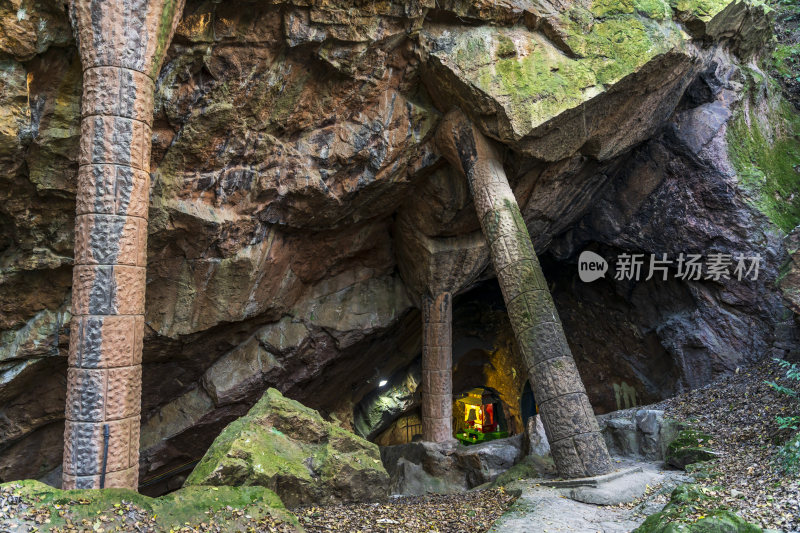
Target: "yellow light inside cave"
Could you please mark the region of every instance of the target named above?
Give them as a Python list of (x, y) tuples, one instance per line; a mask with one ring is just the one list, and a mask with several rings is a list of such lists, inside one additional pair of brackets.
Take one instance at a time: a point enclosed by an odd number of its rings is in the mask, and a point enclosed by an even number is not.
[(482, 410), (480, 406), (471, 405), (467, 405), (467, 409), (465, 411), (465, 421), (468, 423), (472, 422), (472, 426), (477, 429), (481, 429), (483, 424), (483, 414)]

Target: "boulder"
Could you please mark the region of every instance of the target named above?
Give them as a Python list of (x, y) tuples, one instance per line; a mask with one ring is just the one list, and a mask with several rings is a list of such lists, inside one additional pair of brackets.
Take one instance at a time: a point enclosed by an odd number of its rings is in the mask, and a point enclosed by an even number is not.
[(667, 455), (667, 446), (684, 426), (680, 422), (664, 417), (664, 410), (642, 408), (617, 411), (596, 417), (600, 426), (610, 453), (617, 456), (649, 460), (665, 460)]
[(707, 434), (691, 429), (680, 431), (675, 439), (668, 445), (667, 449), (666, 462), (670, 465), (680, 469), (684, 469), (689, 465), (696, 463), (712, 460), (717, 458), (718, 454), (708, 447), (713, 443), (713, 437)]
[(465, 472), (468, 486), (473, 487), (494, 481), (500, 475), (515, 465), (523, 458), (522, 447), (522, 434), (508, 438), (492, 441), (461, 448), (457, 454), (459, 464)]
[(319, 413), (293, 400), (286, 398), (276, 389), (269, 389), (249, 412), (226, 427), (214, 442), (186, 481), (185, 485), (256, 485), (266, 487), (276, 492), (288, 507), (309, 504), (329, 504), (353, 501), (378, 500), (387, 497), (389, 477), (381, 462), (378, 447), (332, 423), (325, 421)]
[(428, 493), (452, 493), (469, 489), (466, 472), (460, 469), (456, 453), (461, 445), (453, 441), (441, 443), (419, 442), (382, 447), (380, 451), (383, 464), (390, 476), (392, 495), (420, 495)]
[(523, 434), (470, 446), (466, 446), (453, 442), (438, 443), (418, 442), (381, 448), (381, 456), (384, 464), (391, 477), (392, 493), (404, 495), (419, 495), (427, 493), (449, 493), (467, 490), (496, 480), (499, 476), (513, 467), (523, 459)]
[[(672, 492), (669, 503), (659, 512), (648, 516), (644, 523), (633, 533), (671, 533), (677, 531), (685, 533), (759, 533), (763, 530), (754, 524), (747, 522), (730, 510), (718, 507), (720, 499), (708, 495), (704, 489), (695, 485), (680, 485)], [(698, 519), (688, 517), (693, 515), (700, 515)]]

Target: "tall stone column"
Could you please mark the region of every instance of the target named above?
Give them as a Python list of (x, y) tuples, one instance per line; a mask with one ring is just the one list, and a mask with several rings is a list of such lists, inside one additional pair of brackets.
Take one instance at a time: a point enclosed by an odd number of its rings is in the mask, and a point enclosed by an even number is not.
[(150, 148), (155, 80), (183, 7), (183, 0), (72, 0), (70, 13), (83, 67), (82, 117), (78, 175), (72, 307), (63, 470), (63, 488), (137, 487), (141, 393), (141, 364), (144, 308)]
[(424, 296), (422, 306), (423, 325), (422, 372), (422, 391), (421, 404), (423, 440), (430, 442), (444, 442), (453, 440), (452, 429), (452, 334), (451, 330), (452, 316), (452, 298), (450, 292), (442, 292), (434, 297)]
[(468, 179), (481, 227), (488, 242), (493, 263), (504, 297), (513, 329), (525, 361), (558, 472), (562, 477), (571, 478), (599, 475), (611, 470), (610, 458), (572, 355), (520, 210), (506, 177), (498, 151), (474, 126), (461, 111), (453, 111), (446, 116), (437, 133), (437, 144), (444, 157)]

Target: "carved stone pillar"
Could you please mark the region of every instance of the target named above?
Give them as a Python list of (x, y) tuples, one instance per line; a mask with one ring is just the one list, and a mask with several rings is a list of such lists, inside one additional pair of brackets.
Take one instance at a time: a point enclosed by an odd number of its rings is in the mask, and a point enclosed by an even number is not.
[(437, 133), (437, 146), (451, 164), (462, 172), (468, 180), (481, 226), (489, 245), (493, 263), (519, 347), (524, 357), (557, 469), (562, 477), (572, 478), (598, 475), (611, 471), (611, 462), (602, 436), (566, 339), (564, 332), (518, 205), (507, 180), (500, 156), (494, 147), (459, 110), (446, 115)]
[(422, 391), (421, 404), (423, 440), (430, 442), (444, 442), (453, 440), (452, 429), (452, 334), (451, 330), (452, 316), (452, 298), (450, 293), (444, 292), (434, 297), (424, 296), (422, 306), (423, 325), (422, 372)]
[(73, 27), (79, 47), (83, 70), (82, 120), (79, 159), (72, 308), (63, 471), (63, 488), (137, 487), (141, 393), (141, 366), (144, 306), (150, 151), (155, 80), (183, 7), (183, 0), (73, 0), (70, 7)]

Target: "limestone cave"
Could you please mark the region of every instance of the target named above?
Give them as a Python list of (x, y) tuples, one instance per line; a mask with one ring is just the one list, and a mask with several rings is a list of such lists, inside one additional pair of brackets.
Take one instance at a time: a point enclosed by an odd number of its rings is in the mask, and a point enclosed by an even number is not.
[(785, 0), (0, 0), (0, 532), (229, 532), (484, 532), (791, 533), (800, 529), (800, 1)]

